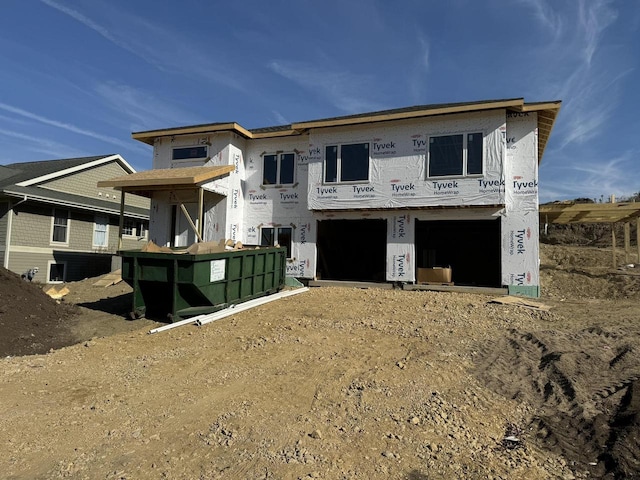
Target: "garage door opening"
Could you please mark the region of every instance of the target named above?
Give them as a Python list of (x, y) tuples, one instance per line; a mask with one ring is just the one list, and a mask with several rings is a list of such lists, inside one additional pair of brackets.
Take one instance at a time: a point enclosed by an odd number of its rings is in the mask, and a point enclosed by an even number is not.
[(452, 267), (452, 281), (457, 285), (496, 287), (501, 287), (501, 247), (500, 224), (499, 218), (494, 220), (466, 221), (416, 221), (416, 255), (417, 267)]
[(317, 273), (319, 279), (326, 280), (379, 282), (385, 281), (386, 258), (386, 220), (364, 219), (366, 220), (330, 220), (318, 221), (317, 239), (318, 259)]

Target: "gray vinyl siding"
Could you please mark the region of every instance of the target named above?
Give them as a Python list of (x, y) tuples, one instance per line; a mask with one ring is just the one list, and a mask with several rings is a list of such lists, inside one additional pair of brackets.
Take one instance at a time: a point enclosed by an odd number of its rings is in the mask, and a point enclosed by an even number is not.
[[(115, 204), (114, 208), (119, 209), (121, 193), (111, 188), (97, 188), (98, 181), (126, 175), (127, 173), (117, 162), (113, 161), (108, 163), (84, 170), (59, 178), (39, 184), (40, 187), (87, 197), (92, 199), (108, 201)], [(125, 198), (126, 205), (149, 209), (150, 200), (146, 198), (131, 194), (127, 194)]]
[(0, 202), (0, 249), (5, 245), (8, 225), (9, 211), (9, 206), (8, 202)]
[(51, 225), (51, 219), (52, 211), (51, 207), (31, 204), (27, 203), (23, 203), (15, 208), (12, 220), (11, 241), (11, 246), (42, 247), (50, 247)]
[(39, 270), (34, 278), (33, 282), (47, 283), (48, 279), (48, 270), (50, 261), (58, 263), (66, 263), (65, 270), (65, 282), (77, 281), (101, 275), (110, 272), (111, 268), (111, 254), (66, 252), (62, 251), (54, 251), (53, 255), (34, 253), (12, 252), (10, 256), (9, 270), (19, 274), (25, 273), (30, 269), (37, 266)]

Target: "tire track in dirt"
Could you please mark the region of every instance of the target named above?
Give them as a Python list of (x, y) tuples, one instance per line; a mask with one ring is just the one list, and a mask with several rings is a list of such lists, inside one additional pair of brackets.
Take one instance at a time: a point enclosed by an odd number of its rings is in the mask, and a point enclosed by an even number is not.
[(632, 428), (638, 417), (638, 400), (640, 384), (640, 360), (633, 353), (640, 347), (640, 335), (636, 332), (622, 334), (604, 329), (597, 325), (576, 331), (523, 331), (511, 328), (504, 336), (481, 346), (476, 364), (476, 376), (494, 391), (508, 397), (529, 403), (535, 409), (528, 426), (534, 441), (545, 448), (563, 455), (580, 470), (589, 469), (594, 476), (608, 476), (612, 478), (625, 478), (626, 472), (639, 472), (638, 455), (640, 449)]

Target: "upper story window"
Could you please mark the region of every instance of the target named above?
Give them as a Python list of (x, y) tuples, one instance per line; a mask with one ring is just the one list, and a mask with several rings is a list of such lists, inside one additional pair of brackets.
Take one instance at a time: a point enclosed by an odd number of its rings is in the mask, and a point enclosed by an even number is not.
[(369, 143), (358, 143), (354, 144), (329, 145), (325, 147), (324, 183), (356, 182), (369, 180)]
[(51, 241), (55, 243), (59, 243), (68, 244), (69, 217), (69, 210), (55, 208), (53, 212), (52, 225), (52, 234)]
[(95, 247), (107, 247), (109, 238), (108, 231), (108, 217), (103, 215), (96, 215), (94, 222), (93, 245)]
[(428, 177), (457, 176), (479, 175), (483, 174), (483, 134), (479, 132), (472, 133), (438, 136), (433, 136), (429, 138), (428, 160)]
[(180, 160), (203, 159), (207, 157), (207, 146), (194, 146), (192, 147), (186, 147), (174, 148), (172, 152), (172, 160)]
[(280, 185), (293, 184), (295, 176), (295, 153), (281, 153), (277, 154), (265, 154), (263, 157), (263, 185)]

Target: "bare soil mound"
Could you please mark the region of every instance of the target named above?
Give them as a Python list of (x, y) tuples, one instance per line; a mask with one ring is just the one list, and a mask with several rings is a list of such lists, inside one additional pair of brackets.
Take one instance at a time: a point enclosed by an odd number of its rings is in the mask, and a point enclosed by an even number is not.
[(74, 343), (75, 339), (69, 327), (68, 320), (80, 312), (75, 306), (57, 302), (44, 293), (39, 285), (22, 280), (19, 276), (0, 266), (0, 356), (39, 354)]

